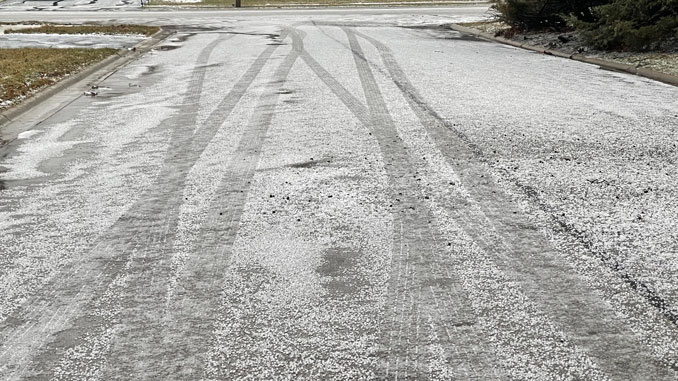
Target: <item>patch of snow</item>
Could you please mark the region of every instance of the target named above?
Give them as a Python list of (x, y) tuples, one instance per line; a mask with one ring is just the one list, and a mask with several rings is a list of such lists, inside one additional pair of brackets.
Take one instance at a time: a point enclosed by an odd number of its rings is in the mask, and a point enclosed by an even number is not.
[[(30, 140), (20, 146), (18, 150), (21, 154), (9, 158), (3, 165), (10, 170), (2, 175), (2, 179), (9, 180), (18, 180), (35, 178), (47, 175), (38, 168), (42, 162), (48, 159), (62, 156), (66, 150), (84, 141), (72, 140), (74, 141), (62, 140), (62, 138), (70, 129), (74, 127), (77, 121), (73, 120), (56, 125), (39, 138)], [(34, 130), (28, 132), (39, 133), (40, 131)]]
[(31, 137), (41, 133), (43, 131), (35, 130), (28, 130), (30, 131), (25, 131), (19, 134), (18, 133), (17, 139), (26, 139), (31, 138)]
[(106, 35), (90, 34), (76, 35), (54, 34), (4, 34), (0, 36), (0, 45), (4, 48), (110, 48), (119, 49), (133, 46), (144, 40), (147, 37), (140, 35)]

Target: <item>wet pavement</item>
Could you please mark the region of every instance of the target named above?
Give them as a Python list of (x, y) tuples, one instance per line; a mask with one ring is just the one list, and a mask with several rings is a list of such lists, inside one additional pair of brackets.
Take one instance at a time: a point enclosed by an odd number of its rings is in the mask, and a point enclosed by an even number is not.
[(675, 87), (578, 63), (469, 38), (440, 25), (483, 17), (484, 9), (448, 8), (425, 11), (331, 11), (209, 14), (203, 12), (118, 14), (82, 13), (88, 19), (142, 20), (170, 26), (175, 33), (151, 51), (102, 80), (97, 97), (79, 97), (39, 123), (8, 127), (5, 131), (25, 130), (0, 149), (0, 379), (437, 379), (509, 379), (674, 380), (678, 375), (678, 226), (677, 159), (678, 91)]

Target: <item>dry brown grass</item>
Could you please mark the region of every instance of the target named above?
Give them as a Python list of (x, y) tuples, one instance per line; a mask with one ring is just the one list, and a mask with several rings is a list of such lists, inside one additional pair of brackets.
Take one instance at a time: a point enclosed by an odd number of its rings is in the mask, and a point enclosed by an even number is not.
[(0, 108), (5, 108), (28, 96), (39, 89), (53, 84), (68, 75), (80, 70), (93, 63), (101, 60), (115, 53), (116, 49), (55, 49), (33, 48), (18, 48), (16, 49), (0, 49)]
[(159, 29), (158, 27), (137, 25), (56, 25), (46, 24), (37, 28), (23, 29), (10, 29), (5, 32), (8, 33), (13, 33), (32, 34), (39, 33), (62, 34), (99, 34), (128, 35), (132, 34), (149, 36), (157, 32)]

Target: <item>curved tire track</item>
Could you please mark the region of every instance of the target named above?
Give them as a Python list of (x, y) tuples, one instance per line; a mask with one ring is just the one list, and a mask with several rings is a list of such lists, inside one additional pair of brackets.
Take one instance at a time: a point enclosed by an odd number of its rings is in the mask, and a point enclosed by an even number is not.
[[(267, 47), (230, 91), (202, 128), (194, 132), (195, 118), (206, 70), (206, 63), (212, 50), (220, 43), (233, 36), (220, 37), (205, 48), (199, 55), (184, 102), (183, 113), (165, 124), (178, 127), (173, 130), (168, 154), (157, 184), (111, 227), (109, 236), (101, 240), (89, 253), (95, 254), (88, 260), (58, 276), (45, 288), (51, 291), (26, 303), (3, 322), (0, 329), (8, 335), (2, 340), (5, 344), (0, 356), (7, 369), (13, 373), (26, 371), (29, 357), (50, 340), (33, 362), (34, 374), (48, 374), (54, 370), (56, 363), (66, 351), (86, 344), (89, 339), (107, 330), (112, 323), (86, 312), (85, 305), (96, 311), (109, 287), (125, 272), (125, 276), (131, 275), (138, 282), (126, 285), (134, 290), (132, 299), (149, 293), (149, 288), (167, 282), (163, 277), (170, 271), (165, 253), (171, 246), (172, 236), (176, 229), (176, 219), (186, 175), (223, 122), (249, 87), (277, 47), (273, 45)], [(140, 320), (137, 324), (147, 323), (146, 308), (142, 304), (124, 306), (127, 310), (134, 309)], [(73, 323), (65, 333), (69, 339), (65, 341), (63, 336), (44, 336), (43, 331), (59, 331), (68, 326), (70, 319)], [(139, 252), (132, 259), (132, 252)]]
[[(0, 330), (7, 335), (1, 340), (4, 344), (0, 353), (0, 361), (11, 371), (21, 373), (27, 367), (27, 358), (50, 339), (43, 332), (60, 331), (70, 318), (90, 300), (97, 295), (103, 295), (127, 263), (131, 253), (139, 244), (139, 240), (132, 234), (131, 241), (123, 244), (119, 241), (126, 239), (125, 228), (134, 230), (133, 226), (125, 227), (125, 223), (149, 225), (165, 225), (169, 220), (164, 220), (157, 214), (149, 213), (146, 220), (135, 219), (135, 213), (145, 206), (146, 202), (140, 201), (123, 217), (111, 227), (109, 237), (104, 239), (88, 252), (97, 254), (95, 260), (85, 261), (72, 268), (65, 269), (43, 288), (49, 292), (37, 296), (25, 303), (0, 325)], [(189, 117), (197, 112), (198, 102), (207, 69), (199, 66), (206, 64), (212, 51), (225, 38), (217, 38), (202, 50), (196, 61), (197, 68), (192, 73), (184, 100), (186, 108), (182, 115)], [(172, 131), (171, 149), (180, 149), (191, 136), (182, 129), (176, 129)], [(42, 351), (47, 351), (43, 358), (51, 363), (66, 349), (53, 344)], [(48, 367), (44, 369), (36, 369), (37, 373), (54, 370)], [(117, 251), (119, 259), (112, 261)], [(101, 327), (101, 321), (93, 326)], [(185, 120), (186, 125), (191, 125), (189, 120)], [(148, 217), (156, 218), (148, 221)], [(170, 162), (171, 156), (165, 161)], [(171, 203), (172, 208), (177, 203)]]
[[(629, 376), (635, 379), (650, 377), (670, 378), (676, 375), (671, 370), (658, 364), (642, 346), (633, 332), (619, 320), (617, 316), (585, 281), (577, 275), (571, 265), (564, 262), (555, 249), (533, 224), (529, 222), (520, 209), (492, 178), (485, 165), (480, 151), (463, 133), (447, 123), (426, 103), (398, 64), (389, 48), (378, 40), (359, 32), (355, 33), (376, 47), (391, 77), (428, 133), (451, 165), (482, 210), (483, 215), (479, 215), (459, 204), (448, 204), (446, 209), (452, 211), (456, 219), (463, 222), (464, 229), (484, 250), (493, 255), (502, 271), (519, 275), (525, 292), (545, 310), (554, 322), (562, 326), (576, 344), (586, 349), (608, 374), (623, 378)], [(659, 296), (651, 294), (648, 288), (640, 294), (673, 322), (671, 310), (666, 309), (666, 304), (652, 302)], [(638, 282), (622, 271), (616, 266), (612, 266), (626, 284), (636, 291)]]
[[(164, 377), (180, 375), (182, 379), (189, 378), (196, 379), (202, 377), (208, 359), (209, 343), (221, 315), (220, 304), (226, 266), (238, 229), (251, 182), (258, 165), (263, 145), (279, 98), (280, 90), (299, 55), (299, 51), (296, 44), (276, 70), (266, 89), (257, 102), (254, 115), (247, 125), (225, 170), (222, 181), (211, 204), (210, 212), (201, 229), (201, 242), (194, 252), (200, 254), (194, 256), (184, 269), (175, 294), (175, 299), (171, 304), (165, 317), (164, 329), (154, 335), (162, 338), (162, 362), (166, 365)], [(127, 352), (134, 348), (121, 348), (121, 352)], [(285, 39), (286, 32), (281, 35), (281, 39)], [(138, 341), (134, 339), (130, 343)]]
[[(445, 260), (441, 254), (447, 252), (444, 239), (430, 223), (432, 219), (431, 213), (423, 202), (413, 160), (398, 133), (373, 74), (353, 31), (344, 27), (367, 101), (368, 121), (367, 127), (374, 133), (381, 151), (394, 200), (394, 234), (393, 273), (389, 288), (389, 299), (383, 331), (385, 364), (383, 370), (384, 376), (393, 378), (452, 377), (471, 379), (485, 379), (495, 377), (492, 353), (487, 347), (478, 352), (471, 350), (481, 342), (474, 327), (476, 320), (467, 294), (445, 265)], [(433, 350), (442, 348), (442, 358), (435, 359), (445, 364), (438, 374), (431, 373), (433, 365), (427, 354)]]

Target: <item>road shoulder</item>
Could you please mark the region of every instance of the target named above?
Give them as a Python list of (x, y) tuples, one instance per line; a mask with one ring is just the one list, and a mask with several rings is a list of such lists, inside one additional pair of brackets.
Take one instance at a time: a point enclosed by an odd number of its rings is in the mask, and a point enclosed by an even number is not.
[(582, 54), (569, 54), (558, 50), (546, 48), (509, 39), (476, 29), (456, 24), (449, 24), (448, 27), (461, 33), (472, 35), (500, 43), (540, 53), (596, 65), (604, 69), (628, 73), (659, 81), (671, 85), (678, 86), (678, 77), (670, 74), (650, 69), (603, 59), (589, 56)]

